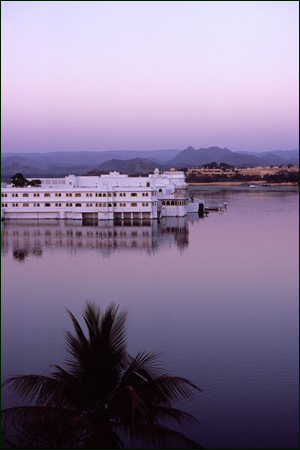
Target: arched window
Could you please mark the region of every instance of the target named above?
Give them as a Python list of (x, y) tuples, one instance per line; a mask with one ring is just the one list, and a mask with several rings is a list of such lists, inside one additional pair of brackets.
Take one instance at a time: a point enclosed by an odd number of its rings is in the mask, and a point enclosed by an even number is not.
[(83, 205), (81, 203), (77, 203), (76, 202), (75, 207), (81, 207)]
[(170, 201), (165, 202), (168, 204), (166, 205), (170, 205)]
[(29, 197), (29, 194), (27, 193), (23, 193), (23, 197)]
[(81, 193), (75, 193), (75, 197), (81, 197)]
[(137, 203), (131, 203), (131, 207), (137, 207)]
[(52, 205), (49, 203), (45, 203), (44, 207), (45, 206), (46, 207), (50, 207)]
[(50, 193), (44, 193), (44, 197), (50, 197), (51, 196)]

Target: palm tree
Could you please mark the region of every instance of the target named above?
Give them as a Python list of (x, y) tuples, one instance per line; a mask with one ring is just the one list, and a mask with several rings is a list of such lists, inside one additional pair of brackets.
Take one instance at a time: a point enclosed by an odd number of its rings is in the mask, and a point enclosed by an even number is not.
[(172, 406), (173, 402), (183, 399), (192, 398), (194, 390), (202, 391), (186, 378), (171, 376), (162, 369), (156, 353), (139, 353), (133, 358), (126, 352), (126, 312), (119, 312), (119, 306), (110, 305), (102, 315), (95, 304), (88, 302), (84, 310), (83, 316), (88, 332), (87, 336), (74, 315), (68, 310), (74, 329), (74, 334), (66, 330), (66, 345), (67, 357), (65, 361), (65, 368), (57, 365), (49, 376), (35, 375), (12, 376), (4, 381), (3, 386), (7, 386), (24, 401), (29, 401), (30, 405), (2, 410), (3, 429), (2, 436), (8, 447), (15, 448), (42, 448), (123, 448), (122, 438), (131, 439), (151, 448), (180, 444), (182, 448), (203, 448), (178, 431), (168, 427), (170, 421), (183, 422), (195, 422), (194, 418), (189, 414)]

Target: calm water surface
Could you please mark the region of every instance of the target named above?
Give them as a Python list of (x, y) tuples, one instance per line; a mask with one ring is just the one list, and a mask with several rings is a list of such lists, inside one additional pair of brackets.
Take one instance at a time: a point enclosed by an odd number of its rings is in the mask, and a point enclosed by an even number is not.
[[(142, 226), (85, 225), (72, 223), (5, 222), (2, 226), (2, 377), (27, 373), (47, 373), (51, 364), (63, 362), (63, 330), (70, 327), (65, 306), (79, 317), (86, 299), (95, 299), (103, 308), (114, 301), (128, 310), (128, 348), (133, 355), (140, 350), (157, 350), (171, 373), (187, 377), (203, 388), (204, 393), (182, 406), (198, 418), (200, 425), (184, 428), (187, 434), (207, 448), (298, 448), (298, 442), (298, 237), (298, 192), (230, 191), (208, 191), (198, 191), (209, 207), (227, 200), (229, 208), (223, 213), (212, 213), (204, 220), (191, 215), (186, 219), (172, 219)], [(13, 404), (13, 400), (3, 392), (3, 408)]]

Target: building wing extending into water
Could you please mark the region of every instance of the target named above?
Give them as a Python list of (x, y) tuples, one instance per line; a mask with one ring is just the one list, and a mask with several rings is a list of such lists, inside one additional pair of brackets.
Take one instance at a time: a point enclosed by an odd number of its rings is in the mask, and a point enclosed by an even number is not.
[(41, 187), (15, 187), (8, 185), (1, 188), (1, 219), (93, 219), (97, 220), (130, 219), (157, 219), (161, 217), (182, 217), (187, 214), (188, 206), (188, 196), (184, 173), (174, 169), (161, 173), (156, 168), (154, 173), (146, 177), (130, 177), (114, 171), (107, 175), (95, 176), (80, 176), (70, 175), (64, 178), (41, 179)]

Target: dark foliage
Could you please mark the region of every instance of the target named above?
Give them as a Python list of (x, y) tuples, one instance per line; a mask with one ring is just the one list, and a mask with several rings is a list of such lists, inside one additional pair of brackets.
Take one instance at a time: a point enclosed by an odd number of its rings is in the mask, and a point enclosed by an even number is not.
[(41, 187), (41, 180), (37, 179), (34, 179), (30, 181), (29, 180), (28, 185), (29, 185), (33, 187)]
[(282, 170), (278, 172), (278, 173), (270, 175), (266, 175), (262, 178), (266, 181), (272, 183), (292, 182), (298, 183), (299, 185), (299, 172), (290, 172)]
[(20, 173), (16, 173), (16, 174), (12, 176), (10, 180), (11, 184), (15, 187), (26, 187), (28, 184), (28, 180)]
[(33, 375), (13, 376), (4, 381), (3, 386), (6, 386), (23, 401), (28, 401), (31, 406), (23, 406), (2, 411), (2, 441), (7, 448), (123, 448), (121, 437), (126, 437), (147, 445), (151, 448), (160, 447), (203, 448), (179, 432), (169, 427), (171, 421), (179, 423), (196, 421), (191, 415), (171, 405), (178, 400), (191, 398), (194, 391), (202, 391), (187, 379), (169, 375), (161, 367), (156, 354), (140, 352), (133, 358), (126, 352), (125, 312), (119, 312), (118, 307), (112, 305), (103, 314), (93, 303), (87, 303), (82, 317), (89, 333), (85, 334), (81, 326), (72, 313), (68, 311), (74, 327), (74, 333), (66, 331), (66, 347), (67, 355), (64, 368), (57, 365), (49, 376)]
[(17, 173), (11, 177), (10, 181), (13, 187), (25, 187), (29, 186), (34, 187), (41, 187), (41, 180), (37, 179), (29, 180), (24, 177), (22, 173)]

